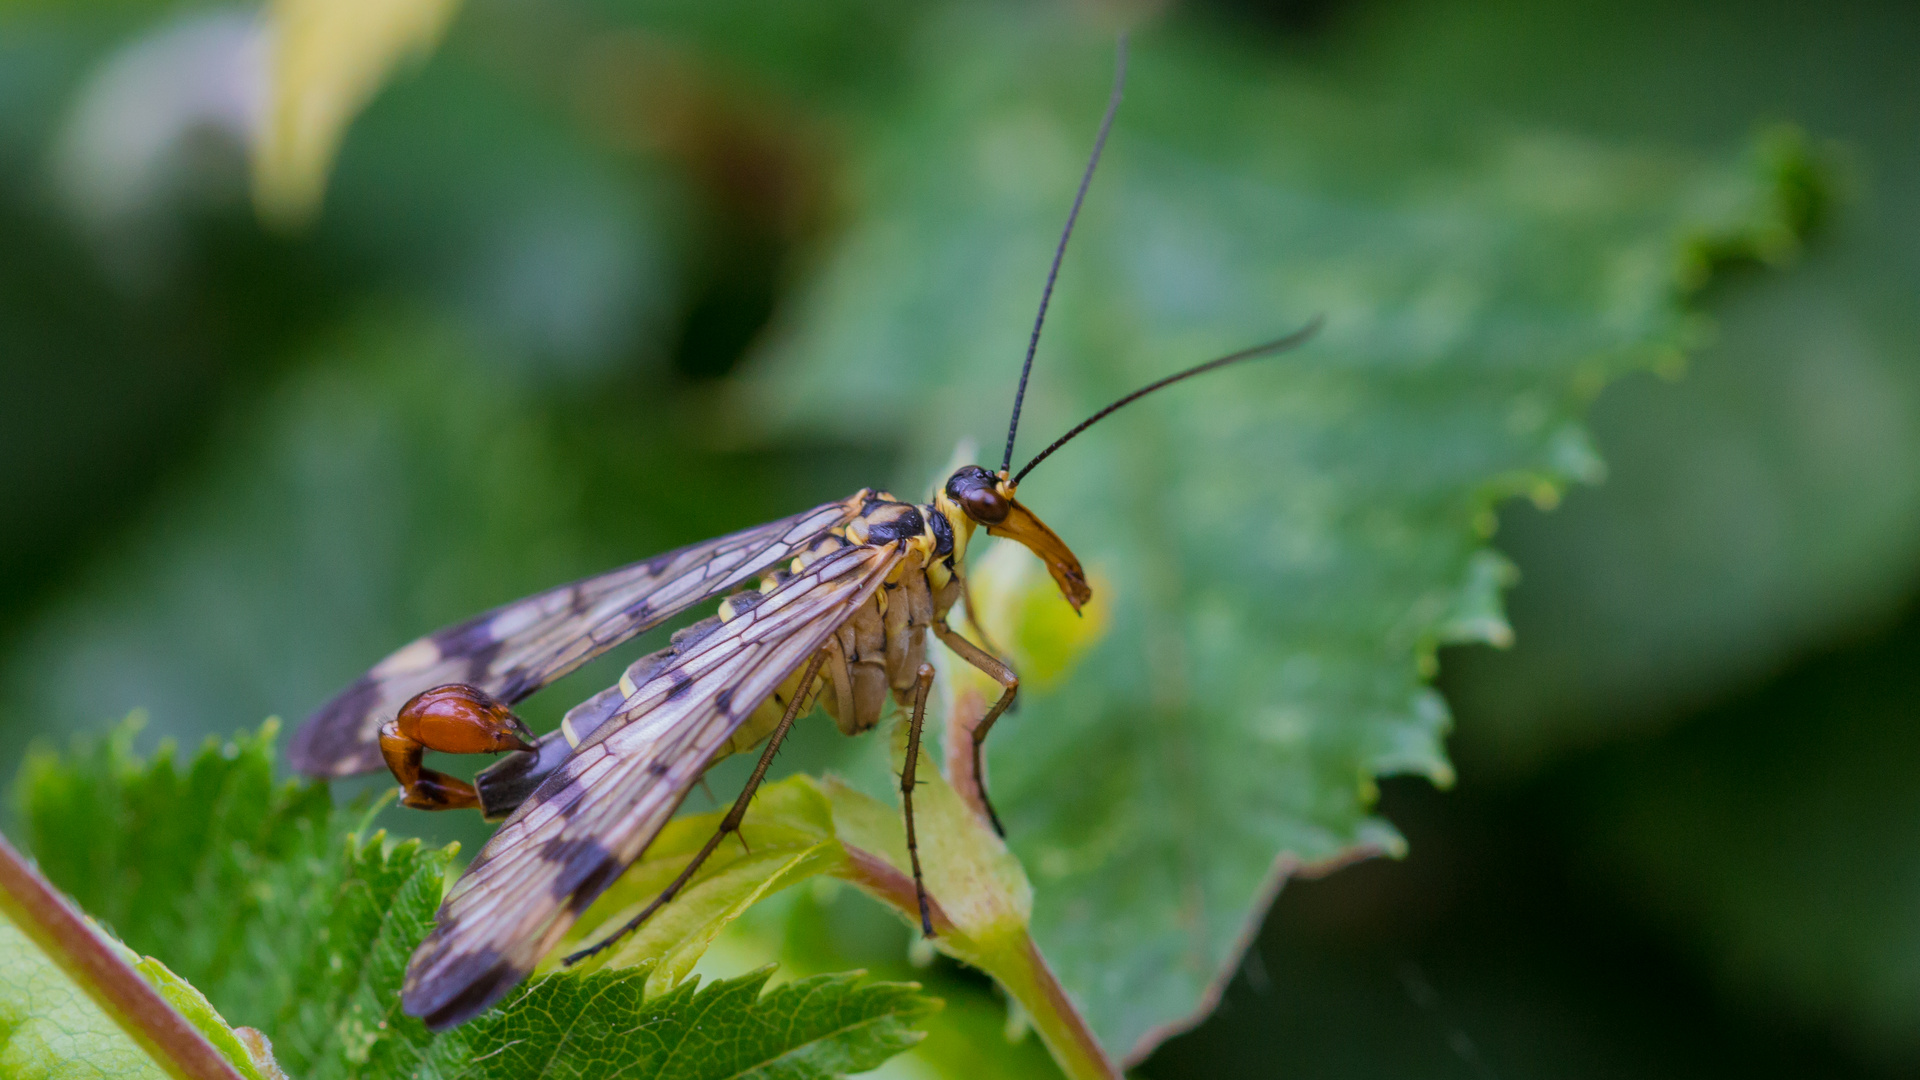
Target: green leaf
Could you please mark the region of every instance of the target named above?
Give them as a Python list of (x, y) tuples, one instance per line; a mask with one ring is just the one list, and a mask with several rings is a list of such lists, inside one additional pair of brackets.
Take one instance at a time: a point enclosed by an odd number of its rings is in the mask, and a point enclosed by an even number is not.
[[(714, 939), (756, 902), (796, 882), (836, 870), (845, 857), (835, 833), (834, 810), (817, 784), (803, 776), (762, 786), (741, 824), (741, 837), (723, 843), (676, 898), (630, 936), (592, 962), (594, 967), (646, 967), (648, 995), (662, 994), (686, 978)], [(664, 890), (712, 835), (725, 811), (682, 817), (670, 822), (639, 860), (587, 910), (555, 953), (562, 956), (618, 930)]]
[[(1364, 68), (1415, 92), (1568, 127), (1712, 148), (1742, 133), (1762, 113), (1841, 140), (1847, 183), (1793, 274), (1732, 282), (1713, 297), (1720, 335), (1675, 385), (1639, 379), (1603, 399), (1593, 426), (1612, 467), (1608, 483), (1548, 517), (1516, 512), (1501, 538), (1526, 575), (1513, 607), (1520, 648), (1449, 661), (1448, 693), (1462, 714), (1463, 755), (1480, 769), (1532, 770), (1552, 761), (1539, 789), (1572, 796), (1578, 835), (1567, 842), (1602, 899), (1619, 896), (1661, 924), (1677, 953), (1715, 973), (1726, 996), (1796, 1026), (1815, 1024), (1894, 1070), (1911, 1069), (1920, 1051), (1911, 1017), (1917, 994), (1915, 798), (1912, 770), (1885, 764), (1913, 760), (1912, 604), (1920, 544), (1920, 309), (1905, 300), (1920, 291), (1911, 126), (1859, 102), (1914, 98), (1920, 75), (1907, 61), (1908, 12), (1896, 6), (1864, 5), (1847, 22), (1744, 19), (1741, 5), (1643, 6), (1634, 15), (1526, 0), (1491, 5), (1438, 0), (1406, 7), (1407, 19), (1377, 23)], [(1908, 625), (1881, 644), (1859, 642), (1898, 619)], [(1576, 755), (1606, 741), (1621, 743), (1588, 762)], [(1847, 64), (1812, 62), (1842, 49)]]
[[(1909, 127), (1857, 103), (1913, 96), (1920, 84), (1906, 64), (1905, 10), (1867, 4), (1849, 24), (1742, 19), (1735, 3), (1687, 9), (1648, 4), (1632, 14), (1531, 0), (1495, 3), (1420, 0), (1348, 37), (1342, 67), (1388, 94), (1446, 102), (1568, 130), (1717, 151), (1763, 123), (1786, 119), (1807, 129), (1840, 181), (1814, 206), (1817, 226), (1792, 275), (1736, 275), (1710, 295), (1717, 333), (1677, 381), (1629, 379), (1597, 404), (1591, 426), (1610, 463), (1608, 482), (1548, 516), (1520, 508), (1504, 514), (1501, 546), (1525, 571), (1511, 614), (1523, 646), (1503, 655), (1474, 649), (1448, 665), (1447, 694), (1463, 718), (1459, 753), (1477, 767), (1517, 774), (1590, 745), (1652, 733), (1720, 694), (1735, 691), (1808, 651), (1897, 617), (1913, 592), (1920, 551), (1920, 310), (1899, 300), (1920, 290), (1912, 216), (1920, 181), (1907, 167)], [(1786, 74), (1779, 57), (1807, 58), (1843, 49), (1849, 64), (1806, 64), (1804, 77)]]
[(279, 224), (300, 224), (319, 210), (329, 172), (348, 125), (402, 60), (433, 48), (460, 5), (458, 0), (277, 0), (267, 6), (270, 65), (269, 121), (262, 126), (254, 156), (255, 198), (263, 217)]
[[(1397, 834), (1370, 813), (1374, 775), (1417, 772), (1445, 784), (1447, 708), (1427, 684), (1440, 643), (1507, 638), (1496, 599), (1509, 571), (1485, 546), (1497, 501), (1518, 493), (1550, 505), (1565, 484), (1600, 473), (1580, 418), (1590, 398), (1619, 373), (1673, 362), (1702, 332), (1682, 300), (1729, 251), (1776, 260), (1794, 249), (1792, 202), (1765, 169), (1605, 147), (1348, 100), (1286, 71), (1223, 55), (1175, 29), (1139, 42), (1123, 113), (1069, 253), (1023, 417), (1026, 453), (1105, 402), (1174, 368), (1285, 333), (1323, 312), (1327, 329), (1300, 352), (1184, 385), (1104, 423), (1032, 476), (1022, 498), (1070, 542), (1100, 581), (1112, 628), (1058, 686), (1039, 689), (994, 733), (989, 772), (1015, 848), (1035, 876), (1034, 935), (1111, 1050), (1136, 1058), (1204, 1007), (1277, 884), (1296, 869), (1401, 849)], [(798, 426), (907, 442), (914, 477), (930, 472), (963, 433), (995, 447), (1044, 270), (1096, 119), (1112, 61), (1105, 37), (986, 15), (942, 27), (946, 64), (903, 108), (894, 138), (864, 163), (872, 204), (789, 321), (789, 338), (760, 371), (757, 402)]]
[(256, 1029), (231, 1027), (200, 991), (174, 973), (155, 957), (139, 957), (121, 946), (124, 957), (140, 975), (156, 988), (172, 1007), (186, 1017), (247, 1080), (283, 1080), (284, 1074), (271, 1054), (271, 1046)]
[(21, 836), (48, 878), (137, 952), (163, 957), (170, 968), (206, 993), (220, 1013), (257, 1025), (292, 988), (272, 986), (272, 972), (286, 954), (288, 938), (263, 932), (323, 872), (332, 802), (322, 784), (274, 784), (272, 773), (273, 722), (257, 736), (208, 741), (182, 771), (175, 764), (175, 747), (167, 741), (145, 762), (131, 752), (139, 721), (123, 723), (105, 738), (77, 744), (69, 758), (37, 745), (24, 763), (15, 794), (24, 828)]
[(273, 1024), (283, 1059), (304, 1076), (314, 1078), (400, 1075), (431, 1038), (421, 1021), (401, 1013), (399, 993), (409, 955), (430, 930), (457, 845), (428, 850), (416, 839), (389, 845), (383, 833), (361, 841), (349, 838), (336, 886), (308, 893), (321, 902), (304, 904), (298, 916), (318, 933), (285, 926), (295, 942), (305, 937), (304, 962), (288, 972), (294, 977)]
[(944, 1006), (916, 1024), (927, 1037), (889, 1066), (887, 1074), (972, 1080), (983, 1075), (1012, 1080), (1058, 1080), (1061, 1072), (1030, 1027), (1018, 1019), (1002, 990), (980, 979), (975, 971), (910, 946), (920, 931), (904, 917), (890, 918), (877, 914), (870, 897), (832, 877), (822, 877), (765, 899), (729, 926), (703, 964), (715, 973), (751, 970), (757, 964), (778, 961), (782, 978), (828, 973), (856, 963), (878, 978), (921, 982)]
[[(717, 937), (761, 899), (810, 877), (827, 874), (846, 880), (888, 906), (917, 931), (921, 921), (908, 858), (902, 812), (839, 781), (796, 776), (761, 788), (741, 824), (744, 843), (724, 841), (674, 898), (622, 943), (590, 964), (639, 971), (650, 997), (666, 992), (686, 977)], [(1064, 998), (1027, 932), (1032, 892), (1024, 872), (981, 815), (965, 804), (923, 753), (914, 803), (925, 880), (936, 932), (929, 945), (989, 975), (1033, 1022), (1062, 1071), (1070, 1077), (1115, 1075), (1070, 1002)], [(583, 917), (554, 955), (562, 957), (582, 945), (623, 931), (630, 919), (674, 880), (714, 833), (723, 811), (673, 821), (646, 853)], [(892, 750), (896, 771), (905, 758), (905, 726), (895, 725)]]
[[(922, 749), (914, 795), (916, 831), (935, 933), (928, 945), (990, 975), (1016, 1007), (1029, 1016), (1061, 1072), (1070, 1078), (1118, 1077), (1119, 1071), (1054, 975), (1028, 932), (1034, 892), (1021, 866), (981, 812), (966, 802), (948, 783)], [(843, 783), (830, 780), (822, 786), (833, 804), (835, 828), (848, 855), (841, 876), (888, 904), (917, 928), (920, 922), (902, 813)], [(906, 761), (906, 733), (902, 724), (894, 731), (893, 762), (897, 774)]]
[(762, 993), (771, 968), (701, 987), (695, 979), (658, 998), (645, 997), (646, 971), (628, 970), (542, 977), (510, 1004), (440, 1038), (421, 1065), (421, 1075), (443, 1078), (518, 1080), (530, 1076), (634, 1075), (673, 1080), (752, 1077), (787, 1080), (836, 1077), (872, 1069), (921, 1039), (909, 1023), (937, 1007), (908, 983), (860, 983), (858, 973), (810, 977)]
[[(84, 989), (9, 918), (0, 918), (0, 1076), (22, 1080), (79, 1080), (163, 1077), (168, 1075)], [(123, 959), (181, 1013), (246, 1080), (285, 1080), (267, 1042), (256, 1030), (230, 1027), (201, 993), (153, 957), (141, 957), (110, 936), (106, 938)]]
[[(259, 736), (206, 746), (182, 777), (167, 746), (144, 762), (131, 752), (134, 724), (65, 757), (38, 748), (23, 773), (19, 797), (28, 834), (56, 857), (43, 865), (57, 885), (76, 882), (155, 941), (154, 954), (195, 956), (233, 999), (216, 1014), (207, 998), (151, 958), (139, 967), (190, 1017), (218, 1027), (209, 1033), (230, 1055), (244, 1046), (218, 1016), (236, 1017), (265, 1030), (288, 1072), (305, 1080), (381, 1080), (420, 1075), (488, 1075), (538, 1056), (560, 1071), (603, 1061), (643, 1065), (664, 1077), (720, 1075), (829, 1076), (868, 1069), (921, 1038), (908, 1024), (934, 1005), (901, 983), (857, 986), (857, 975), (818, 976), (757, 997), (767, 973), (696, 991), (697, 979), (644, 1004), (648, 973), (660, 965), (674, 968), (662, 991), (679, 981), (720, 926), (771, 887), (814, 872), (839, 850), (825, 799), (804, 779), (777, 786), (749, 833), (772, 856), (782, 836), (822, 850), (781, 877), (754, 859), (718, 860), (708, 876), (725, 887), (692, 890), (688, 911), (724, 896), (711, 931), (670, 908), (662, 924), (674, 933), (639, 938), (662, 947), (667, 962), (607, 975), (568, 972), (543, 979), (479, 1021), (438, 1037), (399, 1009), (407, 959), (431, 929), (456, 848), (349, 835), (344, 818), (288, 826), (286, 809), (305, 806), (325, 787), (257, 785), (270, 774), (272, 724)], [(29, 1049), (88, 1027), (56, 1009), (51, 1028), (29, 1007), (0, 998), (0, 1015), (20, 1029)], [(240, 837), (226, 796), (245, 791), (260, 797), (251, 816), (282, 822)], [(142, 919), (127, 911), (126, 896), (135, 892), (171, 915)], [(202, 846), (211, 835), (228, 851), (214, 860)], [(166, 819), (140, 819), (135, 811), (166, 812)], [(239, 898), (221, 902), (223, 888), (237, 889)], [(146, 875), (182, 890), (173, 896)], [(745, 896), (726, 892), (744, 880)], [(174, 798), (187, 789), (208, 797)], [(8, 985), (38, 986), (23, 976)]]
[(0, 919), (0, 1075), (28, 1080), (161, 1079), (166, 1075), (64, 972), (9, 921)]
[(383, 1054), (405, 1052), (426, 1039), (423, 1025), (399, 1014), (397, 993), (406, 958), (428, 931), (454, 849), (424, 850), (418, 840), (389, 846), (381, 834), (361, 843), (346, 837), (323, 784), (272, 784), (273, 722), (257, 736), (208, 743), (181, 773), (169, 743), (143, 762), (130, 749), (139, 724), (130, 722), (64, 757), (40, 746), (28, 758), (17, 789), (27, 836), (45, 874), (85, 909), (99, 913), (139, 951), (165, 958), (184, 989), (205, 993), (212, 1009), (269, 1033), (286, 1068), (302, 1077), (350, 1076)]

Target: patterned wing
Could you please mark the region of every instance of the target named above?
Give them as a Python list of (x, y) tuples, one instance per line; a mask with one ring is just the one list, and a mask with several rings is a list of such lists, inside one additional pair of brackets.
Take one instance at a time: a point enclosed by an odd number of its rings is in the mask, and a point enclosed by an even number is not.
[(692, 605), (717, 596), (793, 556), (824, 533), (853, 519), (863, 502), (860, 494), (844, 502), (825, 504), (801, 514), (662, 555), (511, 603), (427, 635), (394, 652), (308, 718), (295, 734), (288, 751), (294, 768), (313, 776), (343, 776), (383, 769), (377, 743), (378, 729), (418, 692), (447, 683), (469, 683), (511, 704)]
[(460, 1023), (482, 1011), (526, 977), (593, 900), (644, 852), (716, 752), (754, 709), (815, 652), (876, 589), (899, 560), (903, 543), (846, 548), (821, 559), (777, 588), (766, 600), (734, 617), (638, 687), (608, 721), (504, 823), (449, 893), (437, 916), (437, 927), (411, 958), (403, 992), (404, 1008), (437, 1029)]

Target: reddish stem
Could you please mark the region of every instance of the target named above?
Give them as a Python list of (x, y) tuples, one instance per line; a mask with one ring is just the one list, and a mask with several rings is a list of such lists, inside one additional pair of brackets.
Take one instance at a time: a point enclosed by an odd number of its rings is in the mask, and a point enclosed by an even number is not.
[(167, 1003), (155, 988), (121, 958), (0, 835), (0, 910), (26, 934), (175, 1080), (244, 1080), (239, 1073), (189, 1021)]
[(949, 784), (969, 807), (982, 824), (990, 827), (992, 822), (983, 793), (984, 779), (973, 770), (973, 732), (985, 715), (990, 703), (977, 688), (963, 683), (944, 727), (943, 754)]
[[(974, 943), (960, 936), (935, 898), (930, 897), (935, 932), (950, 947), (959, 946), (962, 958), (986, 971), (1022, 1006), (1056, 1062), (1067, 1076), (1076, 1080), (1118, 1080), (1123, 1074), (1108, 1056), (1029, 937), (1022, 934), (1015, 954), (981, 952)], [(878, 855), (842, 843), (849, 860), (841, 874), (870, 895), (896, 908), (912, 923), (917, 923), (919, 910), (912, 879)]]

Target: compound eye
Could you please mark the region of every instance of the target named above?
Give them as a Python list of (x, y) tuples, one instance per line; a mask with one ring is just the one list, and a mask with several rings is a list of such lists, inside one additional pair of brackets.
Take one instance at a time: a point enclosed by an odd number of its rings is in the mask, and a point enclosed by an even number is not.
[(1010, 512), (1009, 502), (991, 488), (982, 487), (968, 490), (960, 494), (959, 501), (964, 510), (976, 521), (985, 525), (993, 525), (1004, 521)]

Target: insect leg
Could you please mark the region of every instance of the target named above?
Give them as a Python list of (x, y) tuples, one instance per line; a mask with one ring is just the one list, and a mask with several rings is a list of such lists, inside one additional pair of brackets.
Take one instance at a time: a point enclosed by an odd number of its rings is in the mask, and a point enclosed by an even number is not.
[(924, 937), (934, 937), (929, 901), (924, 883), (918, 850), (912, 799), (916, 783), (916, 772), (923, 728), (926, 700), (936, 671), (930, 664), (922, 663), (918, 670), (904, 766), (901, 775), (901, 790), (905, 821), (906, 840)]
[(969, 583), (957, 564), (954, 570), (955, 579), (960, 583), (963, 610), (969, 627), (989, 653), (999, 655), (1003, 654), (984, 629), (977, 615)]
[(745, 787), (715, 833), (666, 889), (623, 926), (597, 943), (567, 956), (562, 963), (570, 966), (604, 950), (637, 928), (655, 912), (672, 900), (716, 849), (728, 832), (737, 832), (751, 800), (761, 783), (779, 747), (805, 705), (810, 705), (812, 696), (809, 692), (826, 657), (822, 649), (809, 662), (799, 683), (799, 688), (768, 741)]
[(1019, 680), (1013, 670), (948, 627), (943, 620), (935, 620), (932, 629), (941, 642), (959, 657), (997, 681), (1003, 688), (1002, 694), (972, 731), (971, 752), (972, 777), (982, 804), (997, 834), (1004, 837), (1005, 830), (989, 798), (982, 766), (982, 746), (990, 729), (1011, 703), (1017, 692)]

